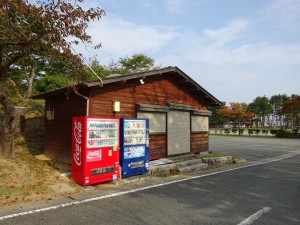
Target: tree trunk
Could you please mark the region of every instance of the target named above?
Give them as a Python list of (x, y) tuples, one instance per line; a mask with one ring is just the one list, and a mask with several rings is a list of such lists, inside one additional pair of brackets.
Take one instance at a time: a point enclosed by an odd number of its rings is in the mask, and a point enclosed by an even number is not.
[(263, 114), (261, 117), (262, 124), (261, 125), (262, 128), (265, 128), (265, 116)]
[(33, 65), (30, 66), (30, 71), (28, 71), (25, 63), (23, 59), (21, 63), (23, 70), (23, 71), (25, 75), (25, 77), (27, 81), (28, 86), (27, 90), (27, 94), (26, 97), (29, 98), (32, 96), (32, 92), (33, 82), (35, 74), (35, 66)]
[[(13, 87), (15, 88), (17, 87), (16, 83), (10, 78), (8, 78), (8, 80)], [(22, 99), (23, 97), (18, 91), (16, 88), (16, 95), (18, 96), (18, 98)]]
[(4, 157), (9, 158), (13, 158), (14, 156), (14, 144), (13, 146), (14, 134), (15, 131), (14, 126), (14, 113), (15, 109), (14, 107), (9, 101), (7, 97), (4, 93), (0, 93), (0, 103), (3, 107), (3, 113), (0, 113), (0, 143), (1, 155)]
[(27, 94), (27, 98), (30, 98), (32, 96), (32, 92), (33, 82), (35, 70), (34, 66), (32, 66), (31, 69), (30, 75), (28, 79), (28, 87)]
[(282, 127), (282, 116), (283, 115), (279, 114), (279, 119), (280, 127), (282, 130), (283, 125)]

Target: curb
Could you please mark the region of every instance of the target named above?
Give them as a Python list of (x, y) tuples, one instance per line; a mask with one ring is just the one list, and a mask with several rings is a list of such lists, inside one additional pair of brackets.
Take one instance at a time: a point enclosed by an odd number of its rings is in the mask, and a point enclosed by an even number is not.
[(171, 174), (172, 173), (186, 173), (199, 170), (204, 169), (208, 167), (208, 164), (204, 163), (203, 163), (201, 159), (190, 159), (192, 160), (187, 160), (179, 162), (157, 166), (150, 167), (150, 174), (154, 176), (156, 175), (161, 176), (166, 176)]
[(223, 164), (228, 164), (233, 162), (232, 157), (233, 156), (225, 156), (221, 157), (217, 157), (205, 158), (202, 159), (203, 163), (207, 163), (208, 165)]

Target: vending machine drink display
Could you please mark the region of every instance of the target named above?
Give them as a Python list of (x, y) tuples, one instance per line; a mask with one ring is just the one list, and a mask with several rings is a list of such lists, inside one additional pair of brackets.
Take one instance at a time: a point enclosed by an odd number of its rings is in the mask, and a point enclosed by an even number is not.
[(120, 121), (119, 119), (113, 119), (94, 117), (73, 117), (72, 122), (72, 156), (71, 175), (73, 180), (84, 186), (107, 181), (116, 180), (119, 178), (120, 171), (120, 167), (119, 163), (120, 159), (120, 143), (119, 139)]
[(121, 118), (121, 157), (120, 161), (122, 170), (122, 177), (126, 177), (139, 174), (142, 174), (149, 171), (149, 119), (145, 118), (139, 118), (135, 119), (127, 118)]

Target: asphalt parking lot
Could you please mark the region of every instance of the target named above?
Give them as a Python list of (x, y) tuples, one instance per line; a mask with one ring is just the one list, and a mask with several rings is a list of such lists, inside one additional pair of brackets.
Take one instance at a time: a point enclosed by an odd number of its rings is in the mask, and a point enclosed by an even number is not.
[(209, 150), (215, 152), (220, 152), (232, 155), (232, 156), (236, 155), (245, 158), (249, 162), (253, 161), (282, 156), (280, 155), (292, 154), (300, 150), (300, 139), (290, 139), (268, 138), (245, 137), (231, 136), (226, 136), (210, 135), (209, 140)]
[(0, 218), (1, 224), (72, 224), (95, 224), (95, 220), (103, 224), (184, 224), (232, 224), (236, 225), (265, 224), (300, 224), (299, 212), (300, 208), (299, 201), (299, 170), (300, 140), (288, 139), (258, 138), (210, 136), (210, 150), (240, 156), (248, 160), (245, 164), (235, 165), (196, 172), (190, 174), (166, 177), (158, 179), (152, 179), (126, 185), (117, 186), (111, 189), (90, 191), (79, 195), (67, 196), (45, 202), (38, 202), (24, 205), (5, 210), (0, 210)]

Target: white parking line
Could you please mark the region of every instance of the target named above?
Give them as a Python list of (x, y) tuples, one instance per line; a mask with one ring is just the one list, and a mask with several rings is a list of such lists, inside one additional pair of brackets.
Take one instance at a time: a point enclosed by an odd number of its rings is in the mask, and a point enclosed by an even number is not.
[(299, 152), (296, 153), (287, 155), (273, 159), (264, 161), (262, 162), (250, 164), (243, 166), (238, 167), (220, 171), (210, 173), (191, 177), (159, 184), (152, 185), (127, 191), (119, 192), (113, 194), (101, 196), (93, 198), (86, 199), (79, 201), (75, 201), (68, 203), (48, 207), (44, 208), (21, 212), (0, 217), (0, 221), (11, 218), (38, 213), (56, 209), (63, 208), (70, 206), (82, 204), (84, 203), (96, 201), (109, 198), (137, 192), (150, 189), (168, 185), (182, 182), (201, 178), (215, 175), (229, 172), (246, 168), (252, 167), (269, 163), (293, 157), (300, 154)]
[(264, 214), (270, 211), (271, 209), (270, 207), (266, 207), (258, 211), (244, 220), (237, 225), (249, 225), (251, 224), (258, 219)]

